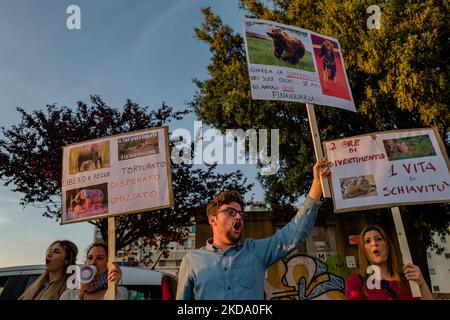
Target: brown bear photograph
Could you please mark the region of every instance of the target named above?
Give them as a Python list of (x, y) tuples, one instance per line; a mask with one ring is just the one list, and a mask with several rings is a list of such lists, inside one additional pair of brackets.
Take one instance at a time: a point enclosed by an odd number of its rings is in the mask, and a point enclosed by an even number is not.
[(332, 96), (348, 100), (352, 99), (350, 91), (347, 83), (344, 63), (340, 53), (339, 46), (337, 42), (315, 34), (311, 34), (312, 43), (317, 64), (318, 71), (323, 95)]
[(248, 22), (246, 24), (246, 38), (249, 56), (249, 62), (253, 64), (260, 64), (287, 67), (312, 72), (316, 71), (314, 65), (312, 51), (312, 45), (307, 33), (292, 29), (285, 28), (259, 22)]
[(327, 82), (332, 81), (336, 84), (336, 61), (334, 51), (334, 47), (330, 40), (325, 40), (322, 44), (320, 50), (319, 57), (321, 58), (323, 67), (323, 79), (325, 86), (326, 91), (329, 87)]
[(292, 64), (298, 64), (300, 59), (304, 57), (306, 51), (305, 47), (301, 41), (296, 37), (291, 35), (284, 31), (279, 28), (271, 28), (266, 34), (272, 39), (273, 45), (273, 55), (276, 57), (288, 62)]

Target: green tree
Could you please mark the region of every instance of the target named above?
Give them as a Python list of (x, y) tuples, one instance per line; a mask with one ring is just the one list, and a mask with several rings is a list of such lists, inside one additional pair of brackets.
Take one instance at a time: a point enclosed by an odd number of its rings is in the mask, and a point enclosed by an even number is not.
[[(274, 0), (270, 1), (240, 0), (239, 4), (248, 17), (274, 21), (307, 29), (339, 39), (350, 84), (357, 109), (356, 113), (325, 106), (315, 106), (321, 141), (379, 131), (433, 126), (438, 128), (448, 153), (450, 115), (448, 111), (449, 99), (449, 21), (448, 10), (443, 1), (403, 1), (395, 0), (381, 3), (381, 29), (368, 29), (366, 25), (368, 1), (300, 0)], [(208, 8), (203, 8), (204, 21), (195, 31), (197, 38), (208, 45), (212, 55), (208, 69), (209, 77), (204, 80), (195, 80), (197, 91), (191, 103), (196, 113), (201, 120), (221, 130), (228, 128), (280, 128), (280, 169), (276, 175), (258, 177), (266, 190), (265, 197), (274, 212), (293, 212), (292, 204), (301, 195), (306, 193), (311, 179), (311, 167), (314, 153), (304, 104), (285, 102), (252, 100), (243, 39), (239, 32), (235, 32)], [(450, 216), (448, 203), (422, 206), (408, 206), (401, 209), (411, 248), (435, 247), (430, 231), (445, 234), (449, 232)], [(414, 259), (426, 273), (426, 250), (413, 250)], [(332, 212), (331, 204), (327, 202), (322, 211)], [(389, 211), (385, 209), (374, 211), (384, 215)]]
[[(166, 125), (171, 121), (181, 119), (188, 111), (174, 111), (173, 108), (163, 103), (161, 107), (152, 109), (127, 100), (121, 111), (106, 105), (99, 96), (91, 96), (92, 107), (80, 101), (75, 109), (53, 105), (47, 105), (46, 110), (39, 110), (29, 113), (20, 108), (16, 108), (22, 117), (20, 123), (8, 129), (2, 127), (3, 136), (0, 140), (0, 174), (5, 186), (11, 185), (13, 191), (22, 193), (21, 205), (32, 205), (45, 210), (43, 216), (59, 220), (61, 217), (61, 205), (62, 147), (69, 144), (111, 135)], [(224, 174), (215, 173), (215, 166), (208, 166), (204, 169), (196, 168), (188, 164), (173, 165), (172, 166), (172, 183), (175, 201), (175, 206), (171, 208), (116, 217), (116, 249), (117, 251), (141, 237), (146, 237), (151, 245), (157, 245), (157, 240), (166, 243), (173, 241), (182, 242), (189, 231), (185, 228), (192, 224), (191, 217), (200, 219), (205, 215), (207, 202), (216, 194), (224, 190), (235, 189), (244, 194), (251, 189), (252, 185), (247, 184), (240, 171)], [(90, 222), (97, 226), (101, 232), (103, 239), (107, 240), (107, 218)]]

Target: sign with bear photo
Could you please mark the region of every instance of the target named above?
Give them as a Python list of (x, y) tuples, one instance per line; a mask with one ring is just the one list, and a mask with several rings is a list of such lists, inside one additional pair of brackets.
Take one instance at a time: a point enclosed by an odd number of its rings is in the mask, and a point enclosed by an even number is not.
[(376, 208), (450, 201), (450, 165), (445, 148), (437, 130), (431, 128), (403, 130), (375, 133), (324, 142), (325, 151), (330, 164), (332, 192), (335, 212), (342, 212)]
[(171, 176), (171, 164), (169, 152), (168, 131), (167, 127), (160, 127), (102, 138), (65, 146), (63, 150), (62, 197), (62, 215), (61, 224), (70, 223), (113, 216), (154, 210), (174, 206)]
[(332, 106), (352, 111), (356, 111), (339, 43), (336, 39), (321, 35), (308, 30), (264, 20), (254, 19), (244, 19), (244, 37), (253, 99), (266, 100), (278, 100), (299, 102)]

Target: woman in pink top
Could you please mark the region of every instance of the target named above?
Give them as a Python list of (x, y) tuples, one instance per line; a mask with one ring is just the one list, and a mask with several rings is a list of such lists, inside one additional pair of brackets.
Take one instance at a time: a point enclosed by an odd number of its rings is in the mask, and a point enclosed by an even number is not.
[[(419, 267), (412, 264), (404, 264), (403, 271), (391, 240), (381, 227), (375, 226), (367, 226), (362, 230), (358, 243), (359, 273), (351, 275), (347, 280), (345, 285), (346, 299), (349, 300), (406, 300), (415, 299), (412, 295), (408, 281), (415, 281), (418, 285), (421, 293), (422, 299), (433, 299), (431, 292), (426, 283)], [(374, 265), (379, 267), (381, 279), (379, 288), (367, 288), (367, 280), (370, 275), (366, 273), (369, 265)]]

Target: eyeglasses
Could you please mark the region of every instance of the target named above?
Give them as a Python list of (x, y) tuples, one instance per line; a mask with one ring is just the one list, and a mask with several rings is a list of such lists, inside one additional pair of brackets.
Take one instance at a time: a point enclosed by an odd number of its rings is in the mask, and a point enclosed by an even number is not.
[(389, 281), (385, 280), (381, 280), (381, 287), (382, 289), (386, 289), (387, 292), (392, 299), (397, 300), (399, 298), (397, 294), (390, 286)]
[(243, 211), (237, 210), (231, 207), (228, 207), (218, 212), (216, 215), (220, 213), (225, 213), (229, 216), (231, 217), (235, 217), (237, 213), (239, 213), (244, 221), (245, 220), (247, 219), (247, 214)]

